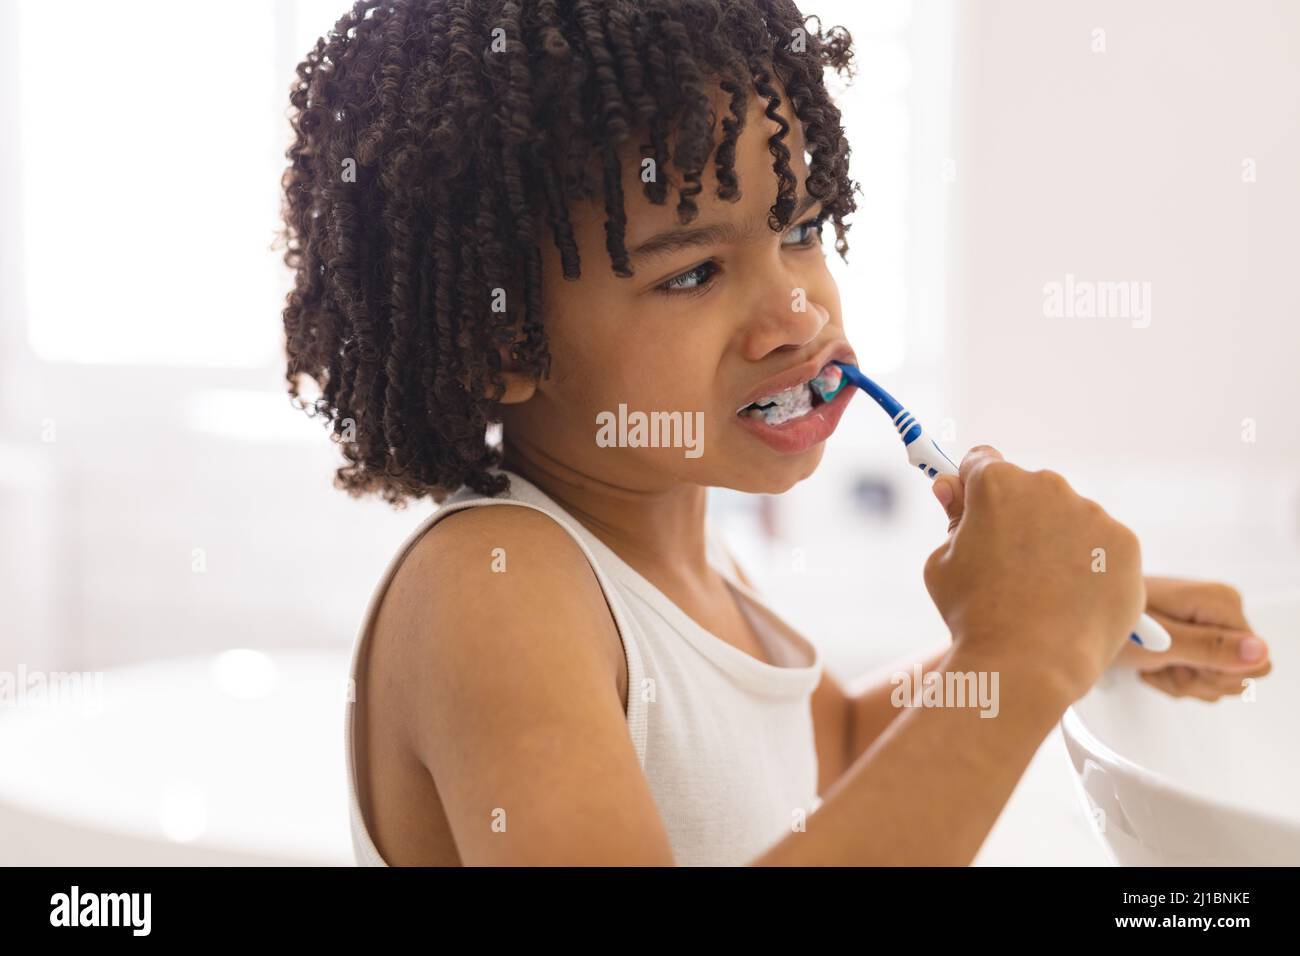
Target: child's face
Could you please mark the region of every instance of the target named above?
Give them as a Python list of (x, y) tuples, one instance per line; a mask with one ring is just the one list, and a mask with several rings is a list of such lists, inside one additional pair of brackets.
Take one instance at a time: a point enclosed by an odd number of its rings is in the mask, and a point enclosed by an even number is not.
[[(642, 490), (660, 490), (681, 484), (727, 487), (749, 492), (780, 493), (811, 474), (821, 460), (824, 440), (854, 390), (846, 388), (836, 402), (816, 407), (800, 420), (775, 429), (738, 416), (738, 408), (789, 383), (790, 374), (805, 382), (831, 357), (857, 362), (844, 337), (838, 292), (824, 258), (833, 251), (834, 231), (828, 221), (824, 249), (813, 226), (800, 226), (821, 212), (817, 203), (797, 213), (784, 233), (774, 233), (765, 222), (778, 190), (767, 139), (779, 126), (764, 115), (765, 99), (755, 97), (735, 154), (741, 198), (734, 202), (719, 201), (713, 157), (702, 175), (698, 218), (683, 228), (675, 217), (679, 173), (674, 172), (666, 206), (655, 206), (643, 196), (637, 135), (621, 155), (627, 224), (625, 238), (634, 276), (615, 276), (605, 249), (603, 201), (574, 206), (570, 212), (581, 261), (581, 279), (566, 280), (548, 229), (543, 244), (545, 325), (551, 353), (551, 372), (527, 401), (502, 407), (506, 444), (526, 459), (548, 459), (601, 482)], [(757, 227), (745, 238), (730, 237), (638, 258), (636, 248), (658, 234), (720, 224)], [(785, 140), (799, 201), (807, 174), (802, 129), (785, 104), (780, 109), (790, 128)], [(659, 428), (654, 412), (677, 413), (683, 429)], [(661, 435), (676, 447), (644, 447), (652, 435)], [(720, 89), (714, 101), (719, 118), (729, 114)], [(634, 432), (638, 412), (648, 423), (641, 442)]]

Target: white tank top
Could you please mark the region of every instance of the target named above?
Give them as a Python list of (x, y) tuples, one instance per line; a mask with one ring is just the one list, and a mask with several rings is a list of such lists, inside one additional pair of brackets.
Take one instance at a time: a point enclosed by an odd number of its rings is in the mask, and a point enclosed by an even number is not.
[[(740, 607), (776, 665), (765, 663), (705, 630), (538, 487), (509, 470), (511, 490), (493, 499), (463, 486), (413, 532), (392, 560), (372, 598), (353, 648), (350, 686), (356, 687), (357, 660), (385, 591), (405, 555), (426, 530), (448, 514), (472, 506), (524, 506), (549, 514), (576, 541), (590, 563), (612, 613), (625, 653), (628, 678), (627, 726), (631, 741), (664, 823), (677, 865), (729, 866), (746, 864), (795, 829), (820, 805), (811, 698), (821, 678), (824, 663), (816, 647), (782, 621), (736, 578), (735, 565), (710, 524), (706, 526), (709, 561), (740, 596)], [(345, 739), (352, 841), (358, 865), (387, 866), (370, 837), (358, 801), (353, 737), (354, 697), (350, 694), (345, 709)]]

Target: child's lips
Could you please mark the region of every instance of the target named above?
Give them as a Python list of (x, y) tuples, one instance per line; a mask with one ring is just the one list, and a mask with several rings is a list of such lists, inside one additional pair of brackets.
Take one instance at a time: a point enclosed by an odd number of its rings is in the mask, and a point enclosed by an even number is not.
[(759, 419), (742, 415), (734, 417), (739, 424), (776, 451), (786, 454), (798, 454), (826, 440), (834, 431), (856, 388), (844, 388), (830, 402), (814, 406), (809, 412), (797, 418), (778, 425), (770, 425)]

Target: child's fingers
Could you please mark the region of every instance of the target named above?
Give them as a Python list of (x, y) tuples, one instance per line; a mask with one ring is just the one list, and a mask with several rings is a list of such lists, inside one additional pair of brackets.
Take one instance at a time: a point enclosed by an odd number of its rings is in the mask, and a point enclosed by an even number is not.
[(1202, 671), (1186, 665), (1174, 665), (1160, 670), (1139, 673), (1139, 677), (1145, 682), (1176, 698), (1189, 696), (1212, 702), (1226, 696), (1240, 695), (1244, 688), (1244, 682), (1252, 675), (1238, 674), (1227, 674), (1211, 671)]
[(970, 482), (972, 473), (981, 469), (992, 461), (1004, 461), (1002, 454), (994, 447), (987, 445), (977, 445), (970, 449), (963, 458), (959, 466), (959, 478), (964, 485)]
[(950, 532), (956, 527), (964, 510), (964, 487), (959, 477), (948, 475), (941, 475), (934, 479), (932, 490), (950, 519), (948, 528)]
[(1172, 697), (1179, 698), (1191, 695), (1194, 682), (1194, 672), (1191, 668), (1172, 667), (1156, 671), (1140, 672), (1138, 676), (1144, 682), (1158, 689)]
[[(1170, 649), (1160, 655), (1160, 664), (1186, 664), (1195, 667), (1236, 673), (1261, 668), (1268, 660), (1268, 648), (1266, 643), (1256, 635), (1217, 626), (1185, 623), (1151, 609), (1150, 614), (1169, 631), (1172, 641)], [(1146, 662), (1151, 662), (1149, 653)]]
[(955, 529), (964, 511), (965, 495), (965, 483), (972, 470), (980, 463), (987, 460), (1003, 460), (1001, 453), (991, 446), (979, 445), (971, 449), (963, 459), (959, 471), (959, 476), (941, 475), (934, 479), (931, 489), (949, 517), (949, 532)]
[(1196, 681), (1196, 671), (1192, 668), (1179, 665), (1159, 670), (1139, 673), (1140, 679), (1173, 697), (1178, 698), (1189, 696), (1203, 696), (1194, 692)]
[(1253, 631), (1244, 615), (1241, 595), (1235, 588), (1218, 582), (1149, 576), (1146, 580), (1151, 605), (1162, 613), (1179, 620), (1197, 624), (1211, 624), (1242, 632)]
[(1202, 673), (1191, 667), (1183, 665), (1175, 665), (1159, 671), (1144, 672), (1139, 675), (1144, 681), (1162, 690), (1174, 698), (1192, 697), (1209, 702), (1215, 701), (1229, 693), (1236, 693), (1240, 691), (1240, 687), (1230, 690), (1220, 689), (1205, 679)]

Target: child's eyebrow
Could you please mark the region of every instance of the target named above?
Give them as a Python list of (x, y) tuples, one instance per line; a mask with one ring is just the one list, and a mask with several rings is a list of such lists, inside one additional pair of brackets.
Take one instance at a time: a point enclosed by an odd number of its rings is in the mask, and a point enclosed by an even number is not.
[[(749, 240), (767, 228), (765, 215), (762, 220), (752, 220), (740, 227), (728, 221), (709, 225), (669, 230), (657, 234), (636, 246), (629, 254), (629, 262), (643, 262), (675, 253), (687, 248), (722, 243), (735, 243)], [(806, 192), (798, 202), (790, 217), (792, 223), (820, 201)]]

